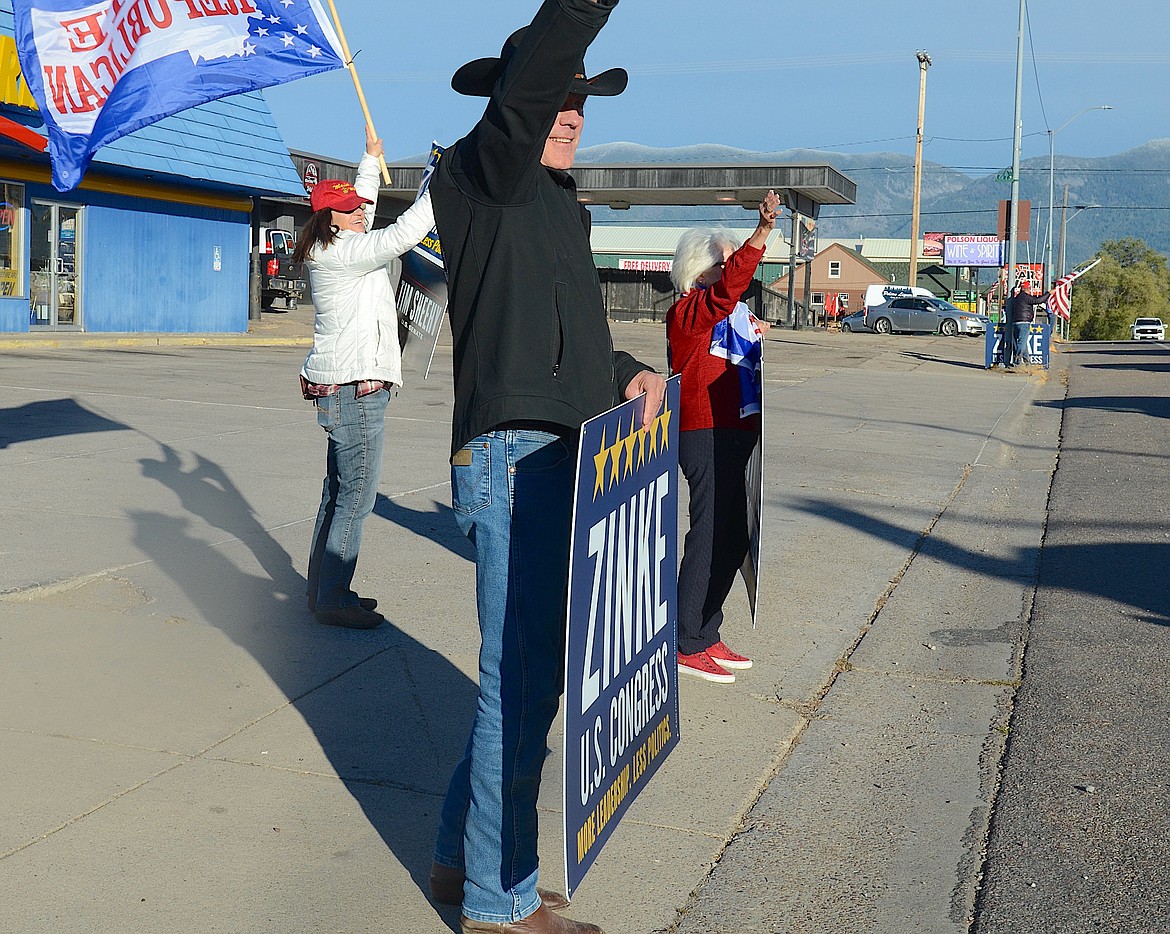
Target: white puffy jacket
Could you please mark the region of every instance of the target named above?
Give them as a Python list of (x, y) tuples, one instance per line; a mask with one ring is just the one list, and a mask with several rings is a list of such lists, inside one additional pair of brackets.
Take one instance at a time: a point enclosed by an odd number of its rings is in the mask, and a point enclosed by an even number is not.
[[(381, 380), (401, 386), (402, 380), (397, 314), (387, 264), (419, 243), (435, 226), (429, 191), (388, 227), (369, 231), (374, 218), (375, 204), (365, 205), (367, 233), (341, 230), (331, 245), (313, 249), (307, 260), (315, 309), (314, 342), (301, 371), (311, 383), (342, 384), (363, 380)], [(364, 197), (376, 201), (379, 190), (379, 166), (377, 158), (364, 153), (358, 168), (355, 189)]]

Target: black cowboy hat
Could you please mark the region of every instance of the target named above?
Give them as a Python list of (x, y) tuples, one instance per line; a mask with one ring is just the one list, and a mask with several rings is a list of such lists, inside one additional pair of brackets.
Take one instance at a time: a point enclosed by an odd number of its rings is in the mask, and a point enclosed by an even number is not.
[[(504, 70), (508, 61), (518, 47), (527, 27), (513, 33), (504, 44), (499, 57), (478, 59), (461, 66), (453, 76), (451, 83), (453, 90), (465, 96), (490, 97), (494, 87)], [(628, 74), (623, 68), (613, 68), (591, 78), (585, 78), (583, 58), (577, 68), (577, 72), (569, 90), (569, 94), (582, 95), (614, 96), (623, 93), (628, 83)]]

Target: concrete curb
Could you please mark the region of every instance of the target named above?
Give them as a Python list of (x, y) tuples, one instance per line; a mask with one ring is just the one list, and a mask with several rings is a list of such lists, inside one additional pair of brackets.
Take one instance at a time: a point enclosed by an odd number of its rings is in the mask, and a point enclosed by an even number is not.
[(82, 348), (87, 349), (170, 346), (186, 347), (199, 346), (254, 346), (259, 347), (302, 346), (306, 347), (312, 345), (312, 337), (287, 337), (251, 335), (215, 334), (180, 335), (159, 335), (153, 334), (131, 335), (92, 334), (88, 335), (41, 337), (0, 337), (0, 349), (43, 349)]

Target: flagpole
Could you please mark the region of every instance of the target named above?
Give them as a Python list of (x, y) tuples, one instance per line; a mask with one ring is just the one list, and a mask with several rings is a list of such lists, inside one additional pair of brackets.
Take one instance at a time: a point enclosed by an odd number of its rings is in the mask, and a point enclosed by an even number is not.
[[(366, 122), (375, 137), (377, 136), (373, 123), (371, 114), (344, 34), (334, 0), (327, 0), (347, 67), (351, 75)], [(391, 185), (391, 179), (384, 156), (380, 154), (378, 158), (383, 179), (386, 185)]]

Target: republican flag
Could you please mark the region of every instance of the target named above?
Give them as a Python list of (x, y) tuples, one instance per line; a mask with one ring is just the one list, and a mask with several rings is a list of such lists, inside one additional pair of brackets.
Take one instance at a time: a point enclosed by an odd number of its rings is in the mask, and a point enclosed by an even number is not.
[(98, 148), (182, 110), (218, 99), (346, 66), (336, 32), (318, 0), (24, 0), (13, 0), (16, 40), (22, 73), (47, 124), (53, 185), (59, 192), (75, 189)]
[(762, 407), (762, 350), (763, 334), (754, 316), (746, 304), (738, 302), (731, 315), (718, 321), (713, 328), (709, 354), (727, 360), (734, 365), (739, 376), (741, 394), (739, 413), (741, 419), (751, 414), (760, 414)]
[(1063, 276), (1055, 283), (1050, 291), (1047, 303), (1050, 309), (1061, 318), (1069, 320), (1071, 312), (1071, 288), (1074, 281), (1095, 266), (1101, 260), (1098, 258), (1085, 268)]

